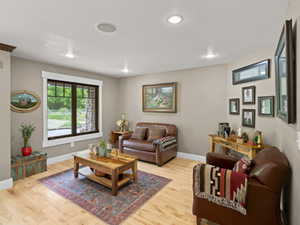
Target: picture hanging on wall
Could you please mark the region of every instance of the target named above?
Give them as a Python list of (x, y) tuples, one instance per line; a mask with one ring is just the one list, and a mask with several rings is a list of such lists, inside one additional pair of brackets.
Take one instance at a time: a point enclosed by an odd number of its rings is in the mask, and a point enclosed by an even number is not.
[(232, 72), (232, 84), (234, 85), (248, 82), (260, 80), (267, 79), (270, 77), (270, 59), (266, 59), (257, 63), (252, 64), (242, 68), (237, 69)]
[(255, 128), (255, 118), (256, 110), (254, 109), (243, 109), (242, 114), (242, 126), (246, 127)]
[(243, 104), (255, 104), (256, 93), (256, 89), (255, 86), (249, 86), (247, 87), (243, 87), (242, 90), (242, 100)]
[(150, 85), (143, 85), (143, 94), (142, 92), (143, 100), (143, 112), (159, 112), (172, 113), (176, 113), (177, 111), (177, 83), (175, 82), (173, 83), (166, 83)]
[(258, 115), (261, 116), (265, 116), (274, 117), (274, 96), (261, 96), (263, 97), (258, 97)]
[(229, 99), (229, 114), (234, 115), (239, 115), (240, 113), (240, 99), (238, 98), (231, 98), (233, 99)]
[(296, 123), (296, 89), (295, 66), (295, 51), (294, 46), (293, 35), (292, 20), (288, 20), (285, 24), (282, 32), (280, 38), (276, 51), (275, 56), (276, 87), (277, 112), (277, 116), (287, 123)]
[(38, 108), (39, 108), (41, 102), (39, 96), (32, 92), (23, 90), (25, 91), (16, 91), (11, 94), (11, 110), (15, 112), (25, 113), (34, 111), (35, 110)]

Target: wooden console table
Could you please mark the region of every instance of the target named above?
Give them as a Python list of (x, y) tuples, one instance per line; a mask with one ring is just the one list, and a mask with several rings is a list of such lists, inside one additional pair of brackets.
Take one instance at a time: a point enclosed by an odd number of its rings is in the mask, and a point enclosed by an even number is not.
[(261, 146), (255, 145), (251, 145), (246, 143), (242, 144), (237, 143), (235, 140), (228, 139), (221, 137), (217, 135), (209, 135), (210, 143), (210, 150), (211, 152), (215, 152), (216, 143), (227, 149), (230, 149), (236, 151), (245, 155), (252, 159), (255, 157), (256, 153), (265, 148), (271, 146), (263, 145), (259, 145)]
[(119, 148), (119, 136), (121, 136), (125, 134), (129, 134), (133, 132), (129, 131), (124, 131), (126, 132), (118, 131), (112, 131), (111, 134), (111, 141), (113, 145), (113, 147), (118, 148)]

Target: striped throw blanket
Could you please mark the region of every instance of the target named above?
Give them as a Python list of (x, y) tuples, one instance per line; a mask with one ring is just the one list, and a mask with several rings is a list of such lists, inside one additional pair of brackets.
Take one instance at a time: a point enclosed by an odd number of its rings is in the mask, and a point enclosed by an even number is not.
[(209, 201), (224, 207), (230, 208), (239, 212), (244, 215), (246, 215), (246, 201), (247, 189), (248, 177), (246, 174), (225, 169), (206, 164), (199, 164), (194, 167), (194, 184), (193, 186), (195, 195), (200, 198), (206, 199)]
[(165, 151), (169, 149), (177, 146), (177, 141), (175, 137), (171, 136), (166, 136), (168, 137), (164, 137), (160, 139), (158, 139), (153, 141), (153, 145), (154, 144), (160, 145), (159, 146), (160, 151)]

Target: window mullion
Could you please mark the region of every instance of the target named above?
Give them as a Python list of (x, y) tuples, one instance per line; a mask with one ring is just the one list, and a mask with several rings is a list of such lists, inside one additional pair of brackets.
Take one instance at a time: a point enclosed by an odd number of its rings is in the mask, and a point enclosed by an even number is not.
[(76, 135), (77, 133), (77, 97), (76, 84), (72, 84), (72, 135)]

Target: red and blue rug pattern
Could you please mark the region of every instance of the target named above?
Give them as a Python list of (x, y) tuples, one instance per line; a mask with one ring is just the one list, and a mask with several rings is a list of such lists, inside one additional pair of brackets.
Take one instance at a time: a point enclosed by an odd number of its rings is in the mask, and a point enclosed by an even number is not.
[(118, 225), (121, 223), (153, 196), (157, 193), (166, 185), (171, 181), (170, 179), (141, 171), (138, 171), (138, 183), (130, 183), (119, 190), (118, 195), (113, 197), (111, 194), (111, 190), (80, 175), (77, 180), (74, 177), (72, 169), (44, 178), (40, 179), (40, 182), (53, 191), (68, 199), (99, 218), (106, 223), (112, 225)]

